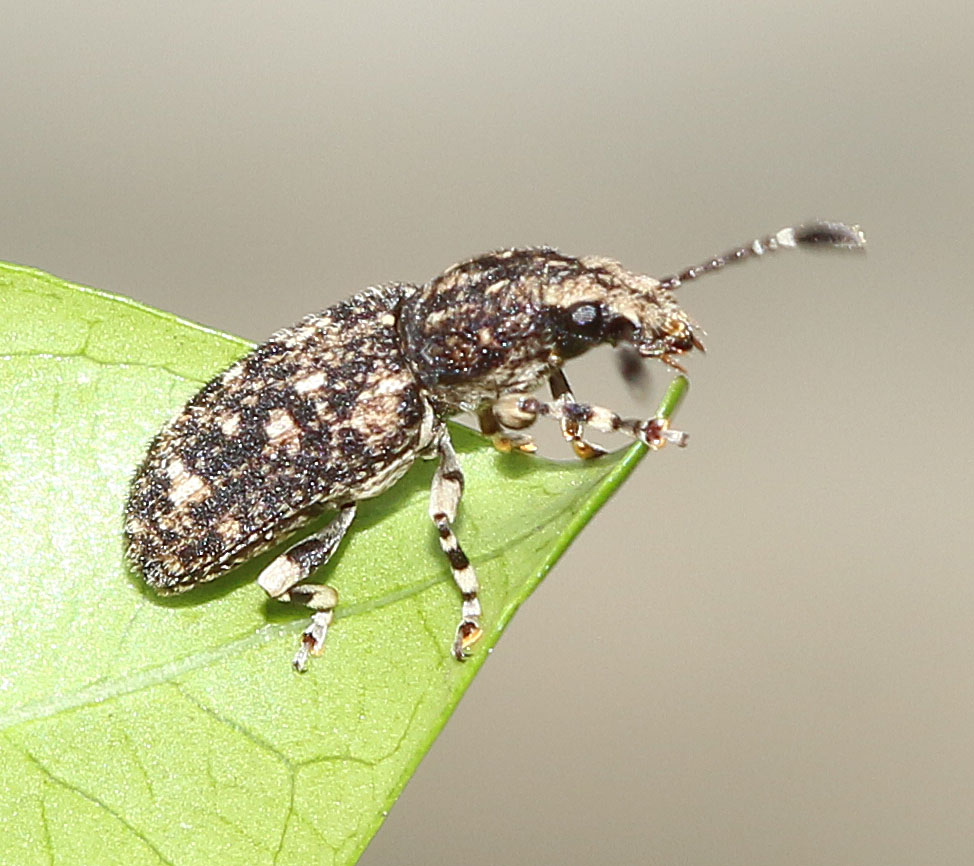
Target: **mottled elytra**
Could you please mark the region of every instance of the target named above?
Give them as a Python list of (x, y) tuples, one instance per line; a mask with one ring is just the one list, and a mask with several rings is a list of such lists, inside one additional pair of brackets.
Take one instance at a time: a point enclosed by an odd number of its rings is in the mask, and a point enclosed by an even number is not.
[[(681, 370), (677, 357), (702, 345), (693, 323), (671, 294), (683, 283), (730, 263), (780, 249), (809, 246), (861, 249), (866, 241), (857, 226), (820, 222), (784, 229), (663, 280), (630, 272), (609, 258), (566, 256), (550, 248), (508, 249), (461, 262), (423, 286), (396, 284), (367, 290), (279, 332), (207, 384), (154, 439), (132, 485), (124, 522), (130, 560), (149, 585), (162, 593), (182, 592), (211, 579), (271, 546), (325, 510), (338, 512), (326, 526), (279, 555), (259, 574), (258, 583), (272, 598), (302, 603), (314, 611), (293, 664), (303, 671), (310, 655), (320, 655), (339, 595), (332, 587), (307, 581), (332, 556), (354, 519), (357, 502), (380, 494), (394, 484), (417, 458), (438, 458), (428, 509), (461, 599), (460, 621), (452, 643), (453, 656), (462, 661), (482, 634), (478, 580), (452, 529), (463, 488), (463, 476), (444, 420), (462, 410), (477, 413), (482, 431), (502, 450), (534, 451), (532, 439), (522, 431), (542, 415), (556, 420), (579, 458), (598, 457), (604, 450), (583, 438), (586, 424), (602, 432), (621, 432), (654, 448), (686, 440), (662, 418), (624, 419), (608, 408), (577, 402), (561, 368), (565, 361), (605, 342), (620, 349), (624, 376), (637, 379), (644, 359), (653, 357)], [(530, 396), (547, 379), (553, 399)]]

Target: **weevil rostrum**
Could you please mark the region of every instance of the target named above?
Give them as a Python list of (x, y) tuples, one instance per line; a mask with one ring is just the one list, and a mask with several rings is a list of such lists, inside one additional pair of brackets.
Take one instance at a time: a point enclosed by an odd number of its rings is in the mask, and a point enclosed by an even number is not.
[[(452, 644), (453, 657), (462, 661), (482, 634), (478, 580), (452, 529), (465, 481), (444, 420), (462, 411), (477, 413), (482, 431), (501, 449), (534, 450), (526, 429), (540, 416), (554, 419), (580, 459), (605, 453), (583, 437), (586, 424), (601, 432), (620, 432), (654, 449), (687, 439), (660, 418), (627, 419), (606, 408), (577, 401), (562, 370), (563, 363), (602, 343), (621, 349), (623, 375), (638, 376), (642, 359), (655, 358), (681, 370), (677, 357), (702, 346), (696, 325), (675, 301), (673, 290), (702, 274), (768, 252), (806, 245), (858, 249), (866, 243), (858, 227), (824, 221), (786, 228), (663, 280), (637, 274), (604, 257), (573, 258), (548, 247), (502, 250), (456, 264), (424, 286), (397, 283), (367, 290), (278, 332), (206, 385), (154, 439), (132, 484), (125, 521), (129, 559), (151, 587), (164, 594), (186, 591), (267, 549), (324, 511), (338, 512), (326, 526), (278, 555), (259, 575), (258, 582), (271, 598), (305, 605), (313, 611), (293, 664), (304, 671), (310, 655), (320, 655), (339, 595), (331, 586), (307, 581), (333, 555), (354, 520), (357, 502), (379, 495), (398, 481), (417, 458), (437, 458), (428, 511), (461, 598), (460, 618)], [(547, 379), (552, 397), (549, 401), (531, 395)]]

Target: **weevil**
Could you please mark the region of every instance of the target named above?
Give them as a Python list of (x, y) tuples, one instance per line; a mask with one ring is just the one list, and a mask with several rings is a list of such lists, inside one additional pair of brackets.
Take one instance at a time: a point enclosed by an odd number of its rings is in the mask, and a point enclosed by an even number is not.
[[(462, 661), (482, 634), (478, 578), (452, 530), (465, 481), (444, 420), (463, 411), (476, 413), (482, 430), (500, 450), (535, 450), (526, 429), (540, 417), (554, 419), (579, 458), (594, 459), (605, 451), (585, 438), (585, 428), (622, 433), (656, 449), (668, 442), (683, 445), (687, 438), (661, 418), (627, 419), (604, 407), (577, 402), (562, 369), (565, 362), (602, 343), (620, 349), (624, 376), (637, 378), (644, 359), (657, 359), (680, 370), (679, 356), (702, 346), (699, 329), (672, 295), (684, 283), (729, 264), (777, 250), (808, 246), (862, 249), (866, 240), (857, 226), (818, 221), (781, 230), (662, 280), (628, 271), (614, 260), (597, 257), (574, 258), (549, 247), (503, 250), (460, 262), (423, 286), (397, 283), (367, 290), (280, 331), (209, 382), (153, 440), (132, 484), (125, 521), (129, 560), (149, 585), (164, 595), (189, 590), (269, 548), (325, 511), (337, 512), (325, 526), (281, 553), (259, 574), (258, 583), (272, 599), (303, 604), (314, 611), (292, 664), (300, 672), (322, 650), (339, 596), (334, 588), (307, 580), (335, 553), (354, 519), (358, 502), (381, 494), (398, 481), (417, 458), (437, 458), (428, 511), (460, 596), (460, 618), (452, 643), (452, 656)], [(532, 395), (547, 380), (551, 400)]]

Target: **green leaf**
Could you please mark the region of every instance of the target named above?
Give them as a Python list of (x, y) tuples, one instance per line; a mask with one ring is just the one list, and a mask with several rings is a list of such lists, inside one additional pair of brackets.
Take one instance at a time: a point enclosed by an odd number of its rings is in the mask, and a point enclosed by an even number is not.
[[(453, 429), (468, 483), (457, 531), (483, 582), (486, 634), (471, 662), (459, 664), (449, 654), (460, 603), (426, 513), (432, 463), (417, 465), (392, 491), (363, 505), (351, 535), (326, 572), (343, 597), (325, 652), (301, 677), (289, 665), (308, 612), (268, 600), (252, 580), (268, 556), (175, 600), (156, 597), (124, 566), (121, 521), (129, 480), (151, 436), (206, 380), (248, 349), (248, 344), (120, 298), (65, 283), (38, 271), (0, 264), (0, 537), (2, 544), (0, 639), (0, 863), (221, 865), (354, 863), (512, 616), (572, 539), (645, 453), (641, 445), (587, 464), (499, 454), (466, 428)], [(662, 407), (671, 412), (686, 386), (678, 378)]]

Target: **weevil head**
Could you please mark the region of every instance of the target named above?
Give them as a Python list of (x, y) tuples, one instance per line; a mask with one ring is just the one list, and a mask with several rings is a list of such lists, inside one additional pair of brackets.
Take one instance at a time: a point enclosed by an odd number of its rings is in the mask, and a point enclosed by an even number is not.
[(564, 359), (572, 358), (597, 345), (630, 346), (640, 357), (661, 359), (672, 364), (677, 356), (696, 348), (703, 348), (692, 321), (670, 292), (663, 289), (655, 278), (627, 271), (619, 263), (612, 260), (590, 257), (577, 260), (582, 267), (573, 277), (546, 284), (543, 289), (543, 300), (550, 320), (557, 353)]
[(490, 403), (503, 393), (532, 390), (565, 361), (601, 343), (631, 347), (642, 358), (658, 358), (675, 365), (675, 357), (699, 345), (688, 317), (656, 279), (628, 272), (614, 261), (598, 258), (575, 258), (546, 247), (497, 251), (458, 264), (405, 298), (400, 311), (398, 324), (403, 351), (422, 386), (442, 411), (455, 411)]

